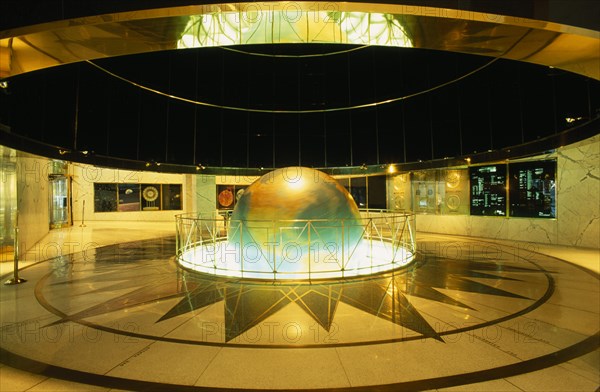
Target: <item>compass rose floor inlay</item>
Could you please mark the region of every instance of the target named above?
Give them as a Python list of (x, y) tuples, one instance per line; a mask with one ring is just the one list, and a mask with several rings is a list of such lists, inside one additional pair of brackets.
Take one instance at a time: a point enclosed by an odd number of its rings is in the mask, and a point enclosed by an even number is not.
[(419, 253), (413, 265), (395, 272), (360, 278), (306, 282), (266, 282), (220, 278), (181, 270), (174, 261), (174, 239), (168, 238), (123, 243), (47, 260), (24, 268), (28, 284), (1, 287), (1, 359), (4, 364), (55, 377), (105, 386), (139, 390), (226, 388), (262, 389), (365, 388), (376, 386), (381, 390), (417, 390), (481, 384), (499, 390), (524, 390), (545, 389), (542, 385), (528, 384), (525, 375), (551, 368), (549, 386), (561, 390), (562, 383), (574, 390), (596, 390), (600, 384), (599, 362), (600, 294), (598, 275), (575, 265), (536, 252), (522, 243), (511, 247), (495, 243), (445, 236), (422, 235), (418, 244)]

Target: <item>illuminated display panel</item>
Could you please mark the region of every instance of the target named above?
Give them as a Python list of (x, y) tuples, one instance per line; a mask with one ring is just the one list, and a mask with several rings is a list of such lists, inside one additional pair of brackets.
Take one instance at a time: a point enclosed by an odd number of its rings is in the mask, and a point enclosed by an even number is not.
[(414, 201), (413, 210), (416, 212), (434, 214), (438, 212), (437, 194), (436, 190), (438, 173), (434, 170), (425, 170), (423, 171), (417, 171), (413, 173), (412, 183), (413, 189), (413, 203)]
[(510, 181), (509, 179), (510, 199), (510, 215), (516, 217), (556, 218), (556, 160), (530, 162), (514, 163), (509, 165)]
[(472, 167), (469, 169), (470, 173), (470, 183), (471, 193), (470, 214), (484, 216), (506, 216), (506, 199), (507, 195), (506, 186), (506, 165), (487, 165), (489, 166)]
[[(413, 211), (422, 213), (433, 214), (440, 214), (444, 215), (457, 214), (465, 215), (469, 213), (468, 171), (465, 169), (438, 169), (432, 170), (413, 171), (411, 184), (412, 190)], [(399, 187), (395, 183), (394, 188)]]
[(222, 11), (212, 14), (191, 16), (178, 44), (178, 48), (187, 48), (270, 43), (314, 43), (333, 42), (364, 45), (380, 45), (404, 47), (413, 47), (412, 41), (405, 32), (397, 15), (384, 13), (342, 12), (336, 11), (333, 6), (326, 5), (320, 10), (303, 10), (291, 4), (282, 10), (262, 10), (258, 7), (244, 11)]
[(468, 192), (468, 171), (465, 169), (449, 169), (445, 170), (440, 170), (440, 180), (438, 188), (440, 196), (441, 214), (461, 214), (465, 215), (469, 213)]

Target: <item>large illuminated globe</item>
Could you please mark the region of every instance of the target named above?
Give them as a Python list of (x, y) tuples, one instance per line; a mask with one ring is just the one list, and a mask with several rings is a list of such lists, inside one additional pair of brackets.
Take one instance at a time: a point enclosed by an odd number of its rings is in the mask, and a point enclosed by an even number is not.
[(359, 211), (351, 195), (335, 179), (320, 171), (304, 167), (289, 167), (275, 170), (264, 175), (247, 188), (237, 202), (230, 221), (228, 235), (228, 246), (240, 250), (245, 264), (243, 270), (266, 272), (270, 271), (279, 274), (291, 276), (300, 272), (320, 272), (345, 269), (352, 256), (359, 258), (361, 252), (359, 248), (364, 230)]
[(319, 171), (302, 167), (290, 167), (273, 171), (259, 178), (240, 195), (230, 219), (193, 213), (177, 215), (177, 259), (181, 266), (190, 270), (219, 276), (249, 279), (290, 280), (302, 280), (344, 278), (390, 271), (406, 265), (415, 259), (414, 214), (400, 214), (389, 211), (364, 212), (363, 218), (349, 193), (331, 177)]

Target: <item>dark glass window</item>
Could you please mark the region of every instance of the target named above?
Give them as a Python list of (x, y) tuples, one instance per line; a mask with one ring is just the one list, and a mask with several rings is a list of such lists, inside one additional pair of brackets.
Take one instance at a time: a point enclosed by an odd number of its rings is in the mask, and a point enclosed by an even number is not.
[(367, 203), (367, 190), (366, 177), (357, 177), (350, 179), (350, 192), (359, 209), (368, 208)]
[(373, 209), (386, 209), (386, 176), (373, 176), (368, 178), (368, 208)]
[(181, 184), (162, 184), (162, 210), (182, 210), (182, 188)]

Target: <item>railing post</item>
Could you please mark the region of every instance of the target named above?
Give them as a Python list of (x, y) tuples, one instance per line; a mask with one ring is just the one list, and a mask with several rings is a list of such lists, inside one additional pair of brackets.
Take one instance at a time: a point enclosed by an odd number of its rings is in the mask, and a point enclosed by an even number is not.
[(273, 243), (273, 255), (272, 253), (273, 261), (273, 274), (274, 272), (273, 278), (276, 279), (277, 267), (276, 251), (276, 247), (277, 241), (276, 242), (277, 237), (276, 230), (276, 221), (272, 220), (272, 229), (271, 227), (272, 233), (273, 238), (269, 238), (269, 236), (267, 236), (268, 240), (272, 245)]
[(244, 256), (243, 235), (243, 221), (240, 220), (238, 224), (239, 224), (240, 242), (240, 272), (242, 278), (244, 275)]
[(311, 222), (309, 219), (308, 224), (308, 272), (309, 282), (311, 279)]
[[(198, 221), (196, 220), (192, 220), (192, 224), (190, 226), (190, 231), (192, 235), (192, 245), (194, 249), (194, 261), (196, 265), (198, 259), (197, 256), (197, 250), (198, 246), (197, 242), (198, 242), (197, 236), (198, 228)], [(203, 256), (201, 262), (201, 263), (205, 261)], [(200, 225), (200, 227), (200, 232), (202, 229)]]
[(27, 281), (24, 279), (19, 277), (18, 257), (19, 255), (19, 242), (18, 235), (19, 231), (18, 224), (18, 211), (15, 218), (14, 237), (14, 263), (13, 278), (8, 280), (3, 284), (8, 285), (12, 285), (21, 284)]
[(371, 264), (371, 274), (373, 271), (373, 249), (372, 245), (373, 231), (373, 218), (369, 218), (369, 225), (370, 229), (369, 238), (370, 256)]
[(176, 256), (179, 257), (179, 242), (180, 224), (181, 218), (180, 216), (176, 216)]
[(85, 206), (85, 200), (83, 200), (82, 209), (82, 221), (80, 225), (80, 227), (86, 227), (86, 226), (84, 222)]
[(345, 259), (345, 251), (344, 247), (345, 241), (345, 234), (344, 219), (342, 219), (341, 222), (341, 238), (342, 256), (341, 254), (342, 261), (342, 265), (343, 271), (344, 271), (342, 275), (344, 275), (345, 269), (345, 268), (347, 265), (347, 263)]

